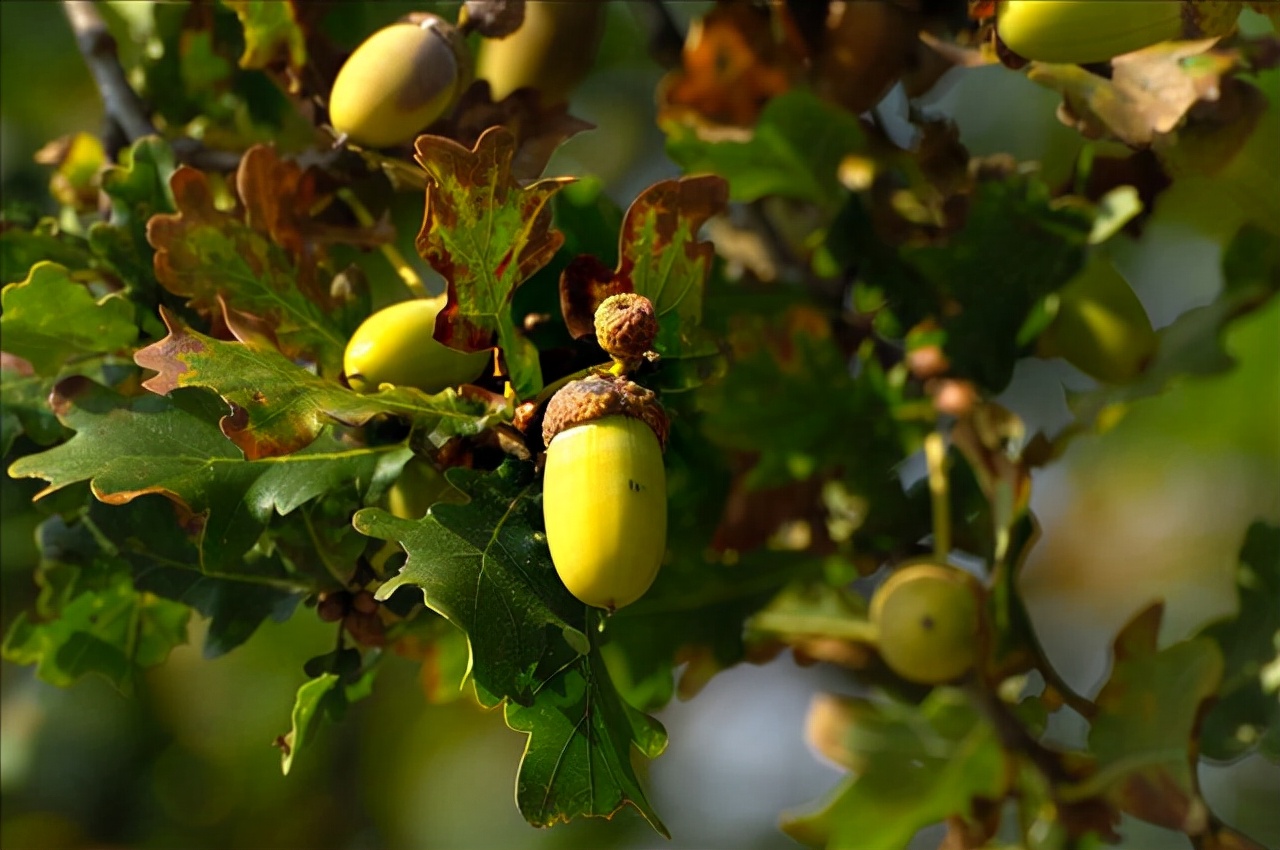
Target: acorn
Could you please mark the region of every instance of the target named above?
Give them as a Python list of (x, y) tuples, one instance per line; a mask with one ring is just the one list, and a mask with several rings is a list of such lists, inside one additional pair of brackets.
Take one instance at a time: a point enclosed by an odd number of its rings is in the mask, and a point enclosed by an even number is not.
[(1195, 39), (1224, 35), (1233, 30), (1242, 3), (1223, 0), (1185, 0), (1181, 2), (1165, 2), (1161, 0), (1065, 0), (999, 0), (996, 12), (996, 32), (1005, 46), (1025, 59), (1052, 63), (1083, 64), (1108, 61), (1115, 57), (1168, 40)]
[(639, 599), (655, 581), (665, 553), (667, 521), (666, 480), (662, 457), (668, 430), (667, 418), (653, 393), (623, 377), (594, 376), (566, 384), (548, 403), (543, 424), (543, 439), (547, 448), (543, 487), (543, 507), (546, 535), (555, 569), (568, 590), (583, 603), (612, 612)]
[(597, 309), (594, 318), (594, 324), (597, 341), (601, 348), (618, 362), (625, 364), (635, 363), (645, 357), (651, 350), (658, 331), (658, 323), (654, 306), (647, 297), (634, 293), (620, 293), (606, 298)]
[(372, 314), (354, 332), (344, 352), (344, 371), (349, 385), (357, 392), (376, 392), (381, 384), (415, 387), (432, 394), (476, 380), (492, 360), (491, 352), (463, 352), (444, 345), (434, 338), (435, 321), (446, 300), (445, 295), (432, 298), (418, 298), (393, 304)]
[(524, 4), (523, 18), (518, 28), (505, 37), (484, 39), (478, 53), (476, 77), (489, 81), (493, 100), (500, 101), (517, 89), (531, 87), (540, 91), (543, 106), (564, 102), (592, 69), (603, 36), (608, 3), (592, 0), (581, 0), (577, 2), (546, 2), (531, 0)]
[(352, 141), (372, 147), (387, 147), (407, 143), (446, 112), (470, 81), (470, 55), (455, 28), (443, 19), (431, 14), (418, 14), (413, 23), (399, 22), (378, 30), (358, 46), (339, 71), (332, 88), (329, 101), (330, 122), (336, 131)]
[(972, 575), (955, 567), (934, 562), (913, 562), (900, 567), (873, 593), (868, 618), (877, 631), (877, 648), (885, 664), (902, 678), (919, 684), (934, 685), (955, 681), (973, 669), (979, 657), (982, 619), (982, 587)]

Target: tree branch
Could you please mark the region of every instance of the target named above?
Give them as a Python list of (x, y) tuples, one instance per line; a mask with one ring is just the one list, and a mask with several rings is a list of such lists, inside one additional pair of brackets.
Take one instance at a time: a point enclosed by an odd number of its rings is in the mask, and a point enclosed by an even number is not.
[(107, 114), (124, 132), (130, 141), (157, 133), (140, 98), (129, 84), (117, 55), (117, 44), (92, 0), (64, 0), (63, 7), (76, 39), (77, 45), (86, 62), (102, 97)]
[[(129, 144), (149, 135), (159, 135), (144, 103), (129, 83), (117, 53), (117, 44), (93, 0), (63, 0), (63, 8), (75, 36), (76, 42), (102, 97), (108, 121), (121, 131)], [(233, 171), (238, 165), (241, 156), (234, 152), (209, 149), (196, 139), (185, 137), (170, 141), (176, 158), (205, 170)]]

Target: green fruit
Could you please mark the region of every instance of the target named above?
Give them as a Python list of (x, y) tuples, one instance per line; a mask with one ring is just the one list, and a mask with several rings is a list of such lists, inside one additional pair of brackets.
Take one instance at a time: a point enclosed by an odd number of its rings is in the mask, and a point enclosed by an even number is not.
[(1114, 57), (1169, 40), (1226, 34), (1232, 28), (1240, 10), (1240, 3), (1199, 0), (1193, 3), (1163, 0), (1002, 0), (997, 5), (997, 31), (1002, 43), (1023, 58), (1042, 62), (1079, 64), (1108, 61)]
[(429, 462), (419, 457), (413, 457), (404, 466), (400, 475), (388, 491), (387, 506), (390, 513), (399, 518), (416, 520), (424, 517), (432, 505), (442, 502), (455, 503), (466, 498), (445, 479), (444, 475)]
[(956, 680), (972, 669), (978, 659), (981, 618), (981, 590), (976, 580), (966, 572), (952, 567), (930, 563), (916, 563), (902, 566), (875, 591), (868, 616), (877, 633), (878, 651), (886, 664), (899, 676), (913, 682), (932, 685)]
[(349, 385), (358, 392), (375, 392), (381, 384), (415, 387), (431, 394), (472, 381), (481, 375), (491, 360), (490, 352), (466, 353), (450, 348), (435, 340), (433, 336), (436, 317), (445, 304), (445, 296), (428, 299), (415, 299), (394, 304), (371, 315), (356, 330), (347, 345), (344, 358), (344, 369)]
[(593, 66), (603, 34), (607, 3), (591, 0), (575, 0), (571, 2), (534, 2), (526, 2), (523, 22), (513, 34), (501, 39), (484, 39), (478, 55), (476, 76), (489, 82), (494, 101), (501, 100), (519, 88), (532, 87), (541, 92), (543, 105), (566, 101), (573, 90), (587, 75)]
[(451, 25), (434, 15), (425, 15), (421, 24), (397, 23), (375, 32), (352, 53), (337, 76), (330, 95), (329, 108), (330, 120), (335, 130), (357, 143), (374, 147), (398, 145), (410, 141), (422, 130), (444, 114), (466, 83), (465, 67), (468, 58)]
[(1158, 339), (1143, 306), (1125, 279), (1103, 255), (1095, 254), (1083, 270), (1056, 294), (1058, 301), (1056, 315), (1038, 341), (1038, 353), (1043, 357), (1060, 357), (1094, 378), (1109, 383), (1126, 383), (1141, 373), (1157, 348)]
[(638, 600), (654, 582), (665, 552), (667, 509), (665, 474), (660, 444), (652, 429), (639, 419), (614, 414), (568, 428), (555, 435), (547, 449), (543, 491), (543, 505), (547, 539), (557, 573), (573, 595), (587, 604), (612, 611)]

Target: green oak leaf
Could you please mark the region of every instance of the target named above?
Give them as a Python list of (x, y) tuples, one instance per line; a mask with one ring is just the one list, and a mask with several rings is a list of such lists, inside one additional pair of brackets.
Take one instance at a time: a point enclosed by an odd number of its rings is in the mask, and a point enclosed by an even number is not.
[(222, 432), (252, 460), (291, 454), (310, 444), (330, 425), (339, 423), (356, 427), (381, 414), (403, 417), (428, 434), (430, 440), (438, 446), (454, 436), (477, 434), (508, 413), (505, 401), (489, 394), (461, 395), (450, 388), (433, 396), (411, 387), (399, 387), (372, 394), (357, 394), (298, 365), (268, 344), (218, 341), (184, 326), (176, 317), (163, 308), (161, 313), (170, 333), (163, 339), (135, 353), (137, 364), (160, 373), (144, 382), (145, 387), (161, 395), (182, 387), (205, 387), (218, 393), (232, 407), (221, 423)]
[(278, 0), (223, 0), (223, 4), (235, 11), (244, 29), (245, 49), (239, 60), (240, 68), (261, 69), (272, 66), (281, 55), (286, 59), (290, 68), (297, 72), (307, 65), (305, 34), (299, 26), (295, 12), (295, 4), (289, 0), (282, 2)]
[(61, 423), (77, 432), (68, 442), (16, 461), (8, 471), (12, 477), (40, 477), (49, 482), (41, 497), (76, 482), (88, 480), (97, 499), (110, 504), (124, 504), (143, 494), (160, 493), (199, 519), (200, 567), (211, 576), (233, 571), (275, 514), (285, 515), (325, 493), (351, 487), (361, 499), (375, 499), (397, 474), (412, 452), (404, 446), (353, 447), (331, 434), (298, 452), (282, 457), (246, 461), (215, 424), (220, 405), (203, 391), (181, 390), (168, 397), (149, 395), (127, 399), (79, 375), (58, 383), (51, 404)]
[(132, 681), (140, 670), (162, 663), (172, 648), (187, 641), (188, 607), (134, 589), (127, 572), (118, 572), (91, 590), (73, 595), (46, 613), (48, 618), (34, 619), (24, 612), (17, 616), (3, 643), (3, 658), (21, 664), (35, 664), (37, 676), (55, 685), (66, 686), (88, 673), (99, 673), (127, 694), (132, 691)]
[[(135, 588), (191, 607), (209, 620), (202, 651), (205, 659), (217, 658), (246, 641), (268, 617), (281, 622), (288, 618), (301, 598), (298, 577), (291, 576), (277, 557), (251, 553), (237, 571), (220, 577), (201, 573), (199, 549), (179, 523), (173, 503), (159, 496), (143, 496), (121, 506), (92, 501), (80, 522), (90, 527), (99, 547), (114, 547), (114, 555), (129, 565)], [(49, 552), (54, 535), (66, 535), (69, 531), (60, 516), (49, 517), (41, 528), (42, 551)]]
[(561, 275), (560, 300), (569, 334), (579, 339), (594, 336), (594, 313), (602, 301), (615, 293), (634, 292), (647, 297), (653, 304), (660, 325), (653, 349), (666, 358), (702, 357), (716, 350), (699, 332), (702, 321), (703, 294), (714, 254), (713, 244), (698, 239), (699, 231), (708, 219), (724, 210), (728, 188), (720, 177), (705, 175), (661, 181), (645, 190), (628, 208), (620, 231), (617, 269), (609, 270), (593, 255), (582, 255), (571, 262)]
[[(863, 699), (834, 699), (842, 710), (832, 713), (831, 727), (811, 731), (811, 735), (836, 742), (843, 763), (853, 770), (821, 808), (809, 813), (783, 813), (782, 830), (801, 843), (828, 848), (895, 850), (905, 847), (918, 830), (954, 815), (969, 816), (974, 799), (999, 800), (1004, 798), (1010, 776), (1006, 756), (995, 730), (956, 688), (936, 688), (917, 706), (894, 702), (875, 702)], [(824, 719), (811, 713), (810, 727)]]
[(482, 351), (496, 343), (502, 350), (513, 389), (519, 398), (533, 397), (543, 386), (537, 352), (530, 341), (518, 333), (511, 314), (512, 295), (517, 287), (549, 262), (565, 237), (552, 227), (549, 203), (556, 192), (574, 178), (547, 178), (521, 188), (510, 172), (517, 142), (509, 130), (498, 125), (483, 132), (471, 151), (447, 137), (420, 135), (415, 144), (417, 160), (429, 177), (424, 222), (415, 242), (419, 253), (446, 280), (448, 302), (437, 318), (435, 339), (462, 351)]
[(568, 593), (555, 572), (542, 528), (541, 495), (527, 466), (510, 462), (495, 473), (483, 473), (466, 469), (451, 469), (446, 476), (449, 482), (471, 498), (466, 504), (435, 503), (421, 520), (404, 520), (374, 507), (357, 512), (353, 520), (356, 529), (369, 536), (401, 543), (409, 557), (399, 573), (377, 590), (377, 599), (387, 599), (402, 585), (420, 588), (427, 606), (467, 633), (472, 657), (467, 669), (477, 685), (495, 703), (504, 697), (525, 705), (531, 704), (538, 686), (548, 675), (544, 669), (568, 650), (584, 654), (589, 646), (586, 631), (587, 607)]
[(1087, 789), (1103, 795), (1129, 814), (1168, 828), (1198, 834), (1206, 828), (1208, 810), (1197, 789), (1195, 740), (1204, 703), (1215, 696), (1223, 679), (1223, 654), (1214, 641), (1200, 636), (1157, 651), (1157, 638), (1164, 605), (1160, 601), (1147, 608), (1122, 628), (1114, 643), (1115, 662), (1108, 680), (1094, 700), (1099, 712), (1092, 721), (1088, 747), (1096, 759), (1096, 771), (1084, 784)]
[(0, 292), (0, 343), (5, 351), (28, 361), (39, 375), (54, 375), (73, 358), (116, 351), (129, 347), (139, 334), (134, 321), (134, 308), (124, 297), (113, 293), (96, 299), (85, 285), (74, 279), (66, 267), (50, 262), (40, 262), (32, 268), (24, 281), (7, 285)]
[(600, 655), (594, 651), (578, 658), (538, 688), (531, 706), (508, 701), (503, 715), (511, 729), (529, 734), (517, 778), (515, 799), (522, 814), (531, 825), (546, 827), (581, 816), (609, 818), (626, 805), (634, 806), (660, 835), (671, 837), (646, 798), (632, 760), (633, 748), (646, 758), (656, 758), (667, 746), (666, 732), (657, 720), (631, 707), (620, 696)]
[(1264, 681), (1264, 670), (1280, 668), (1280, 593), (1280, 527), (1256, 521), (1248, 530), (1239, 558), (1236, 581), (1239, 597), (1239, 609), (1234, 615), (1213, 623), (1201, 631), (1200, 635), (1217, 643), (1225, 658), (1225, 671), (1218, 698), (1205, 717), (1200, 739), (1201, 754), (1213, 759), (1234, 759), (1256, 748), (1273, 761), (1280, 761), (1280, 693), (1274, 685), (1269, 688)]
[(175, 205), (169, 182), (175, 167), (175, 158), (167, 143), (158, 137), (144, 137), (122, 152), (119, 165), (106, 169), (101, 178), (102, 190), (112, 202), (110, 222), (98, 222), (89, 227), (88, 238), (90, 247), (112, 267), (126, 284), (126, 291), (149, 301), (155, 298), (156, 282), (152, 248), (148, 243), (146, 233), (147, 222), (154, 215), (174, 212)]
[(0, 222), (0, 286), (21, 281), (27, 276), (32, 266), (41, 261), (52, 261), (72, 269), (81, 269), (89, 267), (91, 256), (86, 242), (81, 238), (61, 231), (55, 219), (45, 217), (28, 229), (10, 222)]
[(297, 692), (291, 715), (291, 730), (279, 740), (278, 745), (282, 752), (282, 774), (289, 775), (295, 756), (315, 735), (323, 715), (323, 704), (336, 693), (340, 683), (340, 675), (333, 673), (326, 673), (304, 683)]
[(700, 138), (696, 128), (673, 120), (662, 123), (667, 136), (666, 153), (687, 172), (712, 172), (729, 180), (731, 200), (750, 202), (770, 195), (814, 202), (832, 212), (846, 193), (836, 178), (840, 162), (846, 155), (866, 149), (866, 140), (857, 116), (806, 91), (796, 89), (768, 100), (748, 140), (708, 141)]
[(25, 433), (31, 440), (42, 446), (50, 445), (66, 434), (46, 402), (55, 382), (53, 378), (35, 375), (29, 364), (6, 353), (0, 353), (0, 458), (7, 455), (17, 437)]
[[(155, 215), (147, 222), (146, 238), (155, 251), (155, 276), (164, 287), (198, 309), (225, 314), (234, 327), (265, 324), (281, 349), (290, 356), (304, 357), (318, 363), (323, 374), (338, 374), (346, 339), (333, 318), (324, 311), (316, 293), (314, 255), (303, 251), (288, 213), (301, 172), (295, 165), (279, 162), (269, 150), (259, 145), (244, 154), (237, 179), (254, 193), (245, 202), (266, 213), (244, 219), (218, 209), (208, 177), (202, 172), (183, 165), (169, 179), (177, 213)], [(263, 204), (263, 196), (275, 191), (282, 194), (275, 205)], [(303, 264), (294, 256), (295, 252), (308, 260)]]

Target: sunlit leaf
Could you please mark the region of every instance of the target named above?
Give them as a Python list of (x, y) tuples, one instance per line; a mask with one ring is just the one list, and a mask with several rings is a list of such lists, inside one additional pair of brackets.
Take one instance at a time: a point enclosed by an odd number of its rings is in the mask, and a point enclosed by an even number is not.
[(293, 71), (298, 72), (307, 65), (307, 54), (305, 36), (297, 22), (294, 3), (290, 0), (223, 0), (224, 4), (235, 11), (244, 28), (245, 50), (239, 61), (240, 67), (255, 69), (268, 68), (283, 59)]
[(136, 353), (137, 364), (160, 373), (143, 383), (154, 392), (164, 394), (181, 387), (205, 387), (218, 392), (232, 408), (221, 420), (221, 429), (251, 460), (290, 454), (311, 444), (326, 427), (336, 423), (360, 425), (379, 415), (401, 416), (422, 430), (438, 445), (455, 436), (477, 434), (506, 414), (505, 404), (489, 396), (470, 398), (450, 389), (432, 396), (416, 388), (399, 387), (365, 395), (353, 392), (300, 366), (270, 347), (216, 340), (185, 327), (168, 311), (162, 311), (170, 335)]
[(1089, 733), (1089, 746), (1097, 761), (1097, 772), (1088, 782), (1088, 788), (1100, 791), (1124, 811), (1151, 822), (1197, 835), (1207, 828), (1208, 809), (1198, 792), (1195, 763), (1196, 751), (1193, 742), (1205, 702), (1217, 693), (1223, 674), (1223, 654), (1212, 640), (1200, 637), (1157, 650), (1157, 637), (1164, 603), (1156, 603), (1138, 615), (1115, 637), (1115, 662), (1110, 678), (1094, 700), (1099, 709)]
[(805, 91), (793, 91), (769, 101), (747, 140), (707, 141), (699, 138), (696, 129), (674, 122), (663, 125), (668, 135), (667, 153), (688, 172), (709, 171), (728, 179), (732, 200), (748, 202), (772, 195), (817, 203), (832, 212), (847, 192), (835, 178), (842, 159), (849, 154), (866, 150), (865, 136), (856, 116)]
[(811, 814), (784, 813), (782, 829), (801, 843), (831, 848), (894, 850), (906, 847), (916, 831), (953, 815), (968, 815), (975, 799), (999, 800), (1004, 796), (1008, 779), (1006, 759), (995, 730), (955, 689), (937, 688), (918, 706), (847, 699), (841, 718), (844, 725), (842, 751), (855, 768), (821, 809)]
[(513, 290), (551, 259), (564, 237), (551, 228), (550, 198), (572, 178), (548, 178), (521, 188), (511, 172), (516, 143), (510, 131), (497, 126), (483, 132), (470, 150), (448, 138), (422, 135), (416, 142), (417, 159), (429, 177), (424, 223), (416, 241), (418, 251), (447, 281), (448, 303), (436, 320), (435, 338), (464, 352), (490, 348), (496, 339), (501, 348), (515, 393), (522, 399), (536, 394), (543, 384), (536, 349), (515, 329), (510, 310)]
[(38, 375), (54, 375), (72, 358), (117, 351), (127, 347), (137, 338), (138, 330), (134, 322), (134, 307), (120, 295), (112, 293), (96, 299), (84, 284), (74, 279), (65, 267), (49, 262), (42, 262), (32, 268), (26, 280), (5, 286), (0, 295), (3, 313), (0, 317), (3, 350), (28, 361)]

